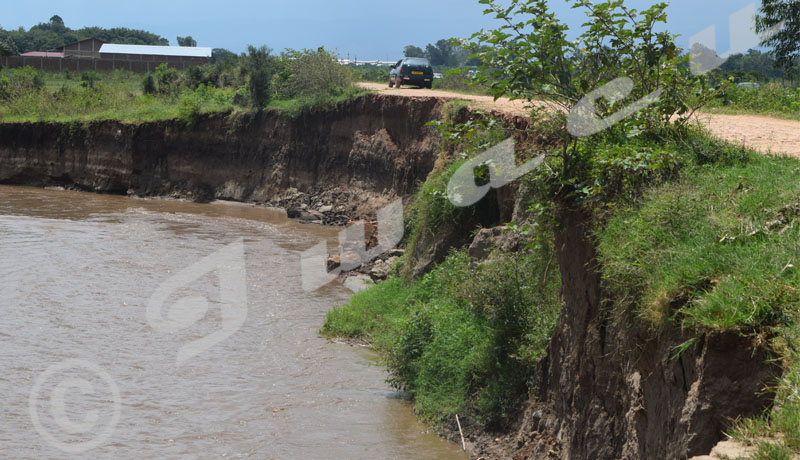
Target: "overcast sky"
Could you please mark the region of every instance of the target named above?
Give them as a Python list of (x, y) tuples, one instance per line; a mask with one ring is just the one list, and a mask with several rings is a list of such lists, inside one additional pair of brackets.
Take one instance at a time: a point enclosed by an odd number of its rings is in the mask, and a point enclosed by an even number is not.
[[(79, 28), (84, 26), (121, 27), (144, 29), (168, 38), (173, 46), (177, 35), (191, 35), (202, 46), (225, 48), (235, 52), (242, 52), (248, 44), (265, 44), (277, 51), (287, 48), (314, 48), (321, 46), (337, 51), (342, 57), (357, 57), (364, 60), (385, 59), (393, 60), (401, 56), (404, 45), (413, 44), (421, 47), (442, 38), (467, 37), (482, 28), (496, 28), (497, 22), (482, 14), (484, 7), (475, 0), (405, 0), (401, 2), (380, 0), (168, 0), (138, 0), (121, 2), (90, 0), (28, 0), (5, 8), (0, 20), (0, 26), (6, 29), (31, 26), (46, 21), (54, 14), (59, 14), (70, 28)], [(731, 14), (753, 3), (745, 0), (674, 0), (669, 9), (669, 31), (683, 35), (683, 46), (690, 36), (712, 25), (717, 24), (717, 48), (720, 53), (727, 51), (728, 39), (728, 19)], [(567, 22), (576, 27), (582, 23), (583, 14), (569, 8), (565, 0), (552, 0), (551, 5)], [(627, 5), (640, 9), (656, 2), (646, 0), (629, 0)]]

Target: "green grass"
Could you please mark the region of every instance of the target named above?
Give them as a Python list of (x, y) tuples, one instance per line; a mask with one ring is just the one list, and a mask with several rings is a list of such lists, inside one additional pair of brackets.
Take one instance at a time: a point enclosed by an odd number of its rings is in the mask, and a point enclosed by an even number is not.
[(559, 281), (557, 271), (552, 266), (548, 280), (543, 277), (549, 253), (544, 247), (527, 253), (503, 255), (484, 265), (473, 269), (465, 252), (457, 251), (420, 280), (409, 281), (396, 277), (354, 296), (348, 304), (334, 309), (328, 313), (322, 333), (329, 336), (349, 337), (369, 342), (381, 353), (390, 373), (390, 383), (414, 397), (416, 411), (424, 421), (437, 425), (451, 419), (456, 414), (473, 419), (485, 425), (500, 421), (527, 392), (527, 388), (535, 379), (535, 365), (544, 354), (559, 310)]
[(779, 442), (762, 441), (756, 444), (757, 448), (756, 453), (752, 456), (752, 460), (792, 460), (793, 456), (792, 450), (785, 445)]
[[(27, 76), (23, 74), (23, 69), (7, 69), (0, 72), (0, 78), (5, 78), (10, 88), (5, 97), (0, 97), (0, 122), (34, 122), (38, 121), (63, 122), (105, 120), (118, 120), (126, 122), (141, 122), (180, 118), (185, 115), (187, 105), (191, 105), (195, 114), (231, 111), (233, 107), (234, 90), (202, 87), (192, 91), (186, 90), (179, 94), (168, 96), (144, 95), (142, 89), (143, 75), (126, 72), (96, 73), (92, 72), (80, 74), (43, 72), (37, 74), (43, 83), (40, 89), (27, 87)], [(90, 87), (81, 77), (87, 74), (96, 79)]]
[(727, 90), (727, 99), (721, 98), (712, 101), (705, 110), (712, 112), (734, 114), (746, 113), (763, 115), (796, 120), (800, 119), (800, 88), (789, 88), (774, 82), (763, 85), (759, 88), (746, 88), (732, 87)]
[[(179, 88), (167, 94), (144, 95), (142, 87), (144, 75), (118, 71), (107, 73), (88, 72), (91, 85), (86, 81), (86, 74), (45, 72), (37, 72), (25, 69), (5, 69), (0, 72), (0, 122), (77, 122), (103, 120), (117, 120), (131, 123), (178, 119), (191, 124), (202, 114), (231, 112), (237, 108), (235, 101), (241, 90), (201, 85), (195, 89)], [(300, 97), (289, 100), (273, 99), (267, 107), (294, 117), (303, 111), (330, 106), (366, 94), (365, 90), (352, 86), (334, 94)]]
[[(599, 234), (606, 281), (618, 297), (637, 307), (641, 315), (657, 325), (664, 322), (679, 323), (685, 327), (726, 331), (743, 330), (786, 324), (787, 312), (800, 311), (800, 271), (794, 268), (800, 262), (800, 161), (787, 158), (772, 158), (751, 153), (735, 164), (708, 164), (689, 168), (680, 180), (648, 191), (642, 203), (619, 211)], [(675, 300), (686, 299), (676, 310)]]
[(732, 115), (757, 115), (772, 118), (787, 120), (800, 121), (800, 113), (786, 113), (769, 110), (760, 111), (747, 109), (747, 108), (724, 106), (720, 106), (718, 107), (707, 107), (703, 108), (702, 112), (711, 114)]
[(732, 431), (734, 437), (755, 444), (762, 438), (780, 441), (758, 444), (759, 459), (783, 459), (791, 451), (800, 451), (800, 365), (798, 321), (800, 314), (800, 160), (766, 156), (719, 144), (722, 155), (713, 155), (714, 143), (710, 142), (701, 149), (696, 149), (677, 180), (647, 189), (642, 198), (619, 208), (597, 232), (604, 284), (619, 309), (635, 312), (655, 329), (666, 327), (680, 327), (698, 335), (708, 331), (726, 331), (772, 337), (768, 343), (785, 372), (773, 385), (777, 395), (773, 409), (762, 416), (740, 422)]
[(288, 100), (276, 99), (271, 101), (267, 107), (269, 109), (274, 109), (282, 112), (291, 117), (295, 117), (303, 112), (330, 108), (340, 103), (357, 98), (370, 93), (370, 91), (356, 86), (352, 86), (337, 94), (312, 97), (300, 97)]

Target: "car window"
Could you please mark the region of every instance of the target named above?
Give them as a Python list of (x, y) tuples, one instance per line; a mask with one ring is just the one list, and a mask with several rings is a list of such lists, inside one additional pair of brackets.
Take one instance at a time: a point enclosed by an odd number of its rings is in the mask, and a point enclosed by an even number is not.
[(410, 58), (406, 59), (406, 64), (417, 66), (430, 66), (430, 64), (428, 60), (424, 58)]

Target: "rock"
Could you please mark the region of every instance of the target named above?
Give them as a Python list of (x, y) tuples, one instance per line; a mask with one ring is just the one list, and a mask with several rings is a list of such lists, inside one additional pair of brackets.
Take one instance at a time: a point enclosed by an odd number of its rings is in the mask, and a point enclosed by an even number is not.
[(304, 211), (305, 210), (301, 207), (290, 207), (286, 209), (287, 217), (293, 219), (295, 219), (300, 218)]
[(325, 205), (327, 206), (322, 206), (317, 210), (322, 213), (327, 213), (333, 211), (333, 206), (331, 205)]
[(366, 275), (362, 274), (355, 274), (348, 276), (345, 280), (344, 285), (349, 289), (354, 292), (358, 292), (362, 291), (370, 287), (375, 284), (370, 277)]
[(732, 458), (730, 459), (743, 458), (749, 458), (755, 454), (755, 448), (746, 445), (738, 441), (730, 439), (719, 442), (711, 451), (711, 457), (717, 459)]
[(378, 260), (369, 271), (369, 275), (375, 280), (383, 280), (387, 279), (392, 272), (394, 266), (398, 259), (397, 257), (391, 257), (386, 260)]
[(520, 250), (522, 239), (520, 235), (511, 231), (509, 226), (500, 226), (498, 227), (481, 229), (474, 238), (470, 246), (468, 251), (470, 258), (474, 261), (482, 261), (488, 258), (494, 248), (506, 252)]
[(329, 271), (330, 271), (334, 270), (340, 266), (341, 264), (341, 257), (339, 255), (328, 258), (326, 261), (327, 269)]
[(388, 256), (391, 257), (395, 257), (399, 258), (405, 254), (405, 250), (400, 248), (395, 248), (388, 251)]
[(321, 223), (324, 218), (323, 214), (317, 211), (312, 210), (310, 211), (300, 211), (300, 215), (296, 218), (302, 222)]

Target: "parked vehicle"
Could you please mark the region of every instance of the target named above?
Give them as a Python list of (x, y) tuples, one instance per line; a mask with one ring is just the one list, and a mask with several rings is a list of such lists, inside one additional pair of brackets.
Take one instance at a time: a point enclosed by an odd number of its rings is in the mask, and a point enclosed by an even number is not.
[(429, 61), (424, 58), (404, 58), (391, 66), (392, 70), (390, 72), (388, 87), (395, 87), (399, 88), (403, 85), (415, 85), (422, 88), (431, 88), (434, 75), (433, 69)]
[(443, 74), (441, 73), (434, 73), (434, 79), (443, 79)]

